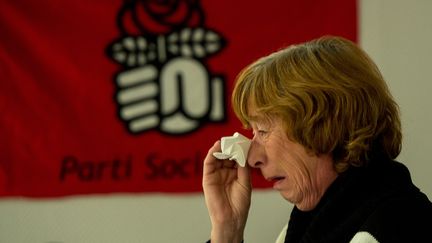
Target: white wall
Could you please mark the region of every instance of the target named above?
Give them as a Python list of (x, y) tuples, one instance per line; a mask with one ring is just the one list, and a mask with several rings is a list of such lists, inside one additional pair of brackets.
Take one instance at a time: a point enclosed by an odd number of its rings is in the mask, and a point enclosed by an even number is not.
[(398, 159), (406, 164), (412, 172), (413, 181), (432, 199), (432, 163), (429, 153), (432, 149), (432, 107), (432, 99), (429, 95), (432, 91), (432, 1), (428, 0), (360, 0), (361, 19), (360, 32), (361, 36), (360, 43), (376, 62), (380, 68), (393, 94), (401, 109), (404, 140), (402, 152)]
[[(174, 242), (178, 243), (205, 242), (210, 232), (209, 220), (202, 196), (194, 194), (184, 197), (180, 197), (159, 194), (148, 197), (127, 195), (111, 197), (106, 197), (67, 198), (53, 201), (45, 200), (0, 200), (0, 242), (27, 243), (41, 242), (46, 243), (99, 243), (137, 242), (159, 243)], [(432, 199), (432, 181), (430, 177), (432, 170), (428, 152), (432, 150), (430, 139), (432, 138), (432, 117), (428, 93), (432, 90), (431, 77), (432, 62), (430, 58), (432, 54), (432, 0), (359, 0), (361, 12), (360, 17), (360, 43), (377, 63), (380, 67), (393, 93), (401, 108), (405, 140), (403, 151), (399, 159), (405, 163), (411, 170), (414, 182)], [(261, 243), (274, 241), (280, 229), (287, 220), (292, 206), (285, 202), (276, 192), (266, 191), (259, 191), (253, 193), (253, 202), (246, 234), (246, 243)]]

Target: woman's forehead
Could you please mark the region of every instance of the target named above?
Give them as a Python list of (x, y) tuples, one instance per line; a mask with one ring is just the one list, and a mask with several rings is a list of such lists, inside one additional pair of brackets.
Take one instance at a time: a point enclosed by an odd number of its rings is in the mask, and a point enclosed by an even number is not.
[(278, 117), (274, 116), (267, 115), (259, 113), (256, 112), (256, 111), (253, 113), (248, 115), (248, 120), (251, 125), (255, 124), (268, 125), (274, 125), (281, 120)]
[(247, 101), (246, 108), (246, 112), (247, 116), (251, 118), (252, 119), (258, 118), (263, 116), (264, 115), (260, 114), (259, 115), (258, 108), (255, 101), (253, 97), (249, 97)]
[(258, 110), (255, 104), (252, 103), (254, 102), (249, 101), (247, 107), (246, 111), (247, 119), (250, 122), (258, 122), (264, 119), (264, 115), (258, 112)]

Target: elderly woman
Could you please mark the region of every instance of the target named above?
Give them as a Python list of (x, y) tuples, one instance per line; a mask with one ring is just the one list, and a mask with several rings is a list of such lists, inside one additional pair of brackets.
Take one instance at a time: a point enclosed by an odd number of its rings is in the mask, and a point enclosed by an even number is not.
[(247, 159), (248, 166), (240, 167), (230, 160), (218, 160), (212, 154), (221, 150), (219, 140), (211, 147), (204, 163), (203, 186), (207, 206), (212, 224), (211, 243), (229, 242), (234, 243), (242, 242), (251, 199), (250, 167), (260, 169), (264, 178), (274, 183), (273, 188), (279, 191), (283, 198), (295, 205), (286, 228), (278, 242), (383, 242), (432, 242), (432, 237), (429, 233), (432, 228), (432, 205), (428, 198), (412, 183), (409, 172), (404, 165), (393, 160), (400, 154), (402, 139), (398, 107), (391, 95), (377, 67), (364, 51), (350, 41), (339, 37), (325, 37), (305, 43), (291, 46), (260, 59), (245, 68), (238, 76), (232, 97), (233, 110), (244, 125), (254, 132)]

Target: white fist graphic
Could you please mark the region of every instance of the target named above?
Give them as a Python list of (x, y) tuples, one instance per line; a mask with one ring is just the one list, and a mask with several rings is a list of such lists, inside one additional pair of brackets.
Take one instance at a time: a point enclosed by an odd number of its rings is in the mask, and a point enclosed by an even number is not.
[(145, 131), (156, 128), (163, 132), (170, 134), (183, 134), (198, 129), (201, 124), (206, 121), (220, 121), (224, 119), (224, 86), (222, 78), (218, 77), (211, 77), (203, 64), (195, 59), (187, 57), (178, 57), (169, 60), (159, 70), (154, 65), (145, 65), (119, 73), (116, 79), (117, 83), (119, 89), (116, 98), (120, 106), (119, 114), (122, 120), (128, 122), (128, 128), (131, 132), (136, 133)]
[(120, 106), (120, 112), (119, 114), (122, 119), (128, 122), (128, 127), (131, 132), (137, 132), (150, 129), (157, 127), (160, 121), (160, 117), (158, 115), (159, 106), (157, 98), (159, 91), (157, 80), (158, 75), (156, 67), (149, 65), (148, 65), (137, 68), (128, 70), (118, 74), (116, 80), (119, 90), (116, 99)]

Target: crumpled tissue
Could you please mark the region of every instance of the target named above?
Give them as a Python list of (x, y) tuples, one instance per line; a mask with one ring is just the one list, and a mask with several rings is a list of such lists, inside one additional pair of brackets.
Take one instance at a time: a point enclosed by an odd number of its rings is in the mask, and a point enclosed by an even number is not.
[(251, 140), (236, 131), (233, 136), (221, 137), (221, 148), (222, 152), (216, 152), (212, 154), (218, 159), (225, 160), (223, 159), (235, 160), (240, 166), (244, 167), (246, 163), (247, 155), (251, 144)]

